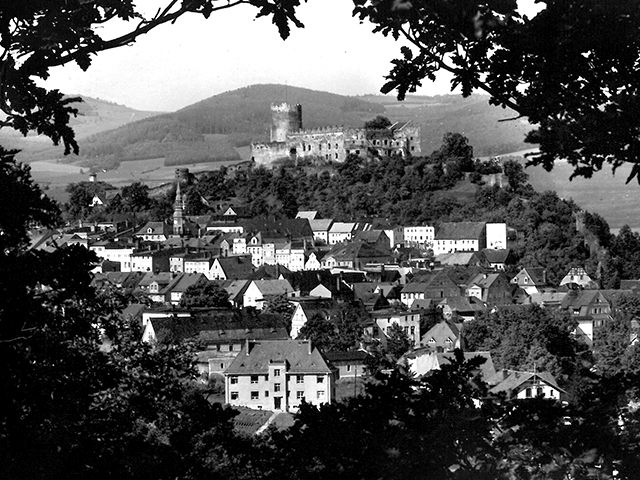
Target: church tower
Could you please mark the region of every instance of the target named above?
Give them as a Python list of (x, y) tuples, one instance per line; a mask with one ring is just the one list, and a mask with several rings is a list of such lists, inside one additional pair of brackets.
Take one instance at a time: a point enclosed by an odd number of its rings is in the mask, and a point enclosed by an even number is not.
[(173, 223), (173, 234), (176, 236), (184, 236), (184, 219), (183, 215), (184, 205), (184, 200), (180, 188), (180, 181), (178, 178), (176, 190), (176, 195), (174, 204)]

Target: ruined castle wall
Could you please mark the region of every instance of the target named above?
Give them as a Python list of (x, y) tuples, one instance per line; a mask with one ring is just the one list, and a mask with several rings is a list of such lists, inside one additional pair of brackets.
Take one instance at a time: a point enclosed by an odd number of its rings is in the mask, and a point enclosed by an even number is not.
[(289, 159), (291, 155), (290, 148), (286, 142), (273, 142), (271, 143), (260, 143), (251, 145), (251, 157), (257, 166), (270, 166), (278, 160)]
[(344, 127), (326, 127), (326, 128), (303, 130), (297, 131), (289, 134), (288, 141), (289, 146), (294, 149), (298, 158), (318, 158), (326, 161), (343, 162), (346, 157)]
[(398, 142), (402, 143), (407, 152), (413, 156), (421, 155), (420, 136), (420, 127), (412, 125), (408, 125), (394, 132), (394, 137)]

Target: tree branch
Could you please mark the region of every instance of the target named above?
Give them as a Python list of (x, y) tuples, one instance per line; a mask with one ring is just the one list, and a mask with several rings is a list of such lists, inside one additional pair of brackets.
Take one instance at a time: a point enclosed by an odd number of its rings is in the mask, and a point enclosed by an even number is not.
[[(172, 0), (159, 16), (147, 21), (143, 20), (135, 29), (125, 34), (110, 40), (103, 40), (90, 45), (79, 47), (74, 51), (46, 62), (48, 67), (60, 66), (73, 61), (81, 55), (95, 53), (123, 46), (132, 43), (138, 37), (165, 23), (174, 21), (184, 14), (193, 11), (183, 6), (179, 9), (170, 13), (170, 9), (177, 3), (177, 0)], [(227, 9), (242, 4), (246, 4), (248, 0), (237, 0), (220, 6), (212, 8), (211, 13)]]
[[(399, 29), (403, 36), (419, 49), (419, 51), (429, 57), (440, 66), (440, 68), (455, 75), (460, 72), (457, 69), (446, 64), (442, 58), (439, 58), (428, 50), (417, 38), (401, 26)], [(508, 98), (498, 93), (485, 83), (479, 80), (473, 80), (474, 87), (487, 92), (488, 93), (502, 104), (510, 108), (520, 114), (520, 117), (525, 117), (527, 116), (520, 106), (512, 98)]]

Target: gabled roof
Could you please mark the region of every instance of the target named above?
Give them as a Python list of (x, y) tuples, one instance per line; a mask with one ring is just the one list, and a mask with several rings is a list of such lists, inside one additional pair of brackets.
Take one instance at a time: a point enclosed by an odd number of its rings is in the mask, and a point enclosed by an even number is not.
[(517, 274), (519, 275), (522, 273), (526, 273), (533, 283), (528, 285), (537, 286), (541, 286), (545, 285), (545, 269), (541, 267), (525, 267)]
[(457, 324), (444, 320), (439, 322), (432, 327), (423, 335), (421, 340), (423, 344), (433, 338), (438, 345), (442, 344), (449, 338), (455, 343), (456, 340), (460, 335), (462, 324)]
[(358, 362), (363, 362), (369, 355), (369, 353), (363, 350), (355, 350), (353, 351), (330, 351), (324, 352), (324, 355), (327, 360), (332, 363), (345, 362), (353, 361)]
[(333, 219), (310, 219), (309, 222), (312, 231), (317, 232), (328, 232), (333, 224)]
[(359, 231), (355, 237), (355, 241), (362, 241), (366, 243), (377, 243), (384, 235), (384, 241), (388, 242), (389, 241), (388, 237), (384, 231), (385, 230), (369, 230), (365, 231)]
[(248, 374), (268, 374), (270, 364), (284, 362), (287, 366), (287, 373), (296, 374), (331, 374), (331, 369), (327, 362), (318, 349), (312, 346), (310, 341), (302, 340), (274, 340), (266, 341), (249, 342), (249, 351), (245, 344), (241, 351), (225, 371), (225, 375)]
[(405, 294), (414, 293), (424, 293), (429, 286), (429, 283), (425, 282), (413, 282), (404, 286), (404, 287), (401, 292), (401, 293)]
[(486, 248), (481, 251), (487, 261), (492, 264), (502, 264), (506, 263), (509, 258), (510, 253), (510, 249), (492, 249)]
[(219, 264), (227, 279), (234, 280), (249, 279), (253, 273), (254, 269), (249, 257), (237, 256), (231, 256), (229, 257), (221, 257), (214, 260)]
[(477, 239), (481, 238), (485, 227), (485, 222), (443, 222), (440, 226), (435, 235), (435, 240), (452, 240), (473, 239)]
[(173, 279), (174, 274), (171, 272), (161, 272), (155, 273), (151, 272), (147, 272), (137, 285), (140, 287), (148, 287), (151, 283), (156, 282), (161, 285), (168, 285)]
[(229, 295), (229, 300), (233, 302), (243, 295), (250, 282), (249, 280), (226, 280), (217, 282), (220, 286), (226, 290)]
[(446, 253), (440, 254), (435, 256), (435, 261), (443, 265), (468, 265), (472, 263), (477, 260), (477, 252), (452, 252), (450, 253)]
[(296, 218), (305, 218), (310, 221), (316, 219), (318, 212), (314, 210), (309, 210), (311, 211), (298, 211)]
[(275, 317), (262, 314), (256, 319), (250, 320), (237, 320), (233, 311), (228, 309), (217, 309), (214, 313), (200, 314), (189, 317), (172, 317), (150, 318), (158, 342), (178, 342), (188, 338), (192, 338), (203, 344), (237, 343), (249, 339), (287, 339), (288, 335), (285, 328)]
[(606, 296), (602, 294), (602, 291), (598, 290), (578, 290), (566, 294), (562, 301), (562, 308), (578, 308), (600, 302), (609, 303), (609, 301)]
[(249, 278), (253, 280), (261, 280), (278, 279), (282, 275), (289, 280), (289, 276), (294, 272), (279, 264), (274, 265), (266, 264), (262, 264), (258, 269), (253, 272)]
[(284, 279), (272, 279), (270, 280), (253, 280), (252, 283), (254, 283), (263, 296), (276, 295), (280, 295), (294, 291), (292, 287), (288, 281)]
[(329, 233), (350, 233), (354, 231), (357, 223), (349, 222), (334, 222), (330, 228)]
[(479, 274), (474, 277), (469, 284), (469, 286), (476, 285), (484, 289), (490, 288), (499, 280), (501, 275), (496, 273), (491, 274)]
[(442, 306), (447, 305), (452, 311), (464, 313), (485, 311), (487, 308), (483, 302), (475, 297), (454, 296), (445, 298), (438, 304)]
[[(163, 235), (168, 236), (172, 234), (173, 230), (171, 226), (163, 222), (147, 222), (142, 228), (137, 231), (135, 235)], [(151, 229), (150, 234), (147, 230)]]
[(189, 287), (198, 283), (202, 281), (206, 281), (206, 277), (201, 273), (183, 273), (179, 278), (177, 282), (171, 287), (171, 292), (183, 292)]
[(504, 392), (512, 392), (517, 389), (526, 382), (530, 380), (534, 381), (537, 379), (547, 384), (560, 391), (566, 392), (558, 386), (554, 377), (548, 372), (522, 372), (505, 370), (507, 371), (499, 371), (495, 378), (500, 381), (489, 391), (493, 393)]

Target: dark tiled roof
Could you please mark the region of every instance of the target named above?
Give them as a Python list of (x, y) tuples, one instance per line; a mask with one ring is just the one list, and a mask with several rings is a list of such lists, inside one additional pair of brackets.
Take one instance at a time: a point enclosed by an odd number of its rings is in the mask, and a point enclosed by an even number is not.
[(241, 256), (232, 256), (228, 257), (221, 257), (217, 259), (227, 279), (234, 280), (242, 280), (251, 278), (254, 268), (249, 257)]
[(325, 357), (328, 361), (333, 363), (337, 362), (346, 361), (358, 361), (363, 362), (369, 355), (366, 351), (360, 350), (356, 350), (354, 351), (330, 351), (324, 352)]
[[(171, 226), (163, 222), (147, 222), (143, 227), (136, 232), (136, 235), (163, 235), (167, 236), (171, 234), (173, 230)], [(151, 233), (148, 233), (148, 229), (152, 229)]]
[[(489, 391), (493, 393), (504, 392), (512, 392), (529, 380), (535, 380), (536, 378), (550, 385), (556, 389), (564, 392), (564, 390), (559, 387), (554, 377), (549, 372), (536, 372), (538, 373), (528, 372), (506, 371), (507, 375)], [(504, 371), (500, 371), (494, 378), (501, 378), (501, 374), (504, 375)]]
[(274, 340), (268, 341), (250, 342), (250, 350), (247, 354), (247, 345), (243, 346), (242, 350), (226, 370), (224, 374), (263, 374), (268, 373), (269, 365), (274, 362), (286, 362), (289, 373), (324, 374), (331, 374), (331, 369), (317, 348), (310, 346), (310, 341), (296, 340)]
[(487, 248), (482, 250), (482, 253), (487, 261), (490, 263), (506, 263), (509, 257), (510, 253), (510, 249), (489, 249)]
[(446, 222), (441, 224), (435, 235), (435, 240), (450, 240), (473, 239), (477, 239), (481, 238), (486, 224), (482, 222)]

